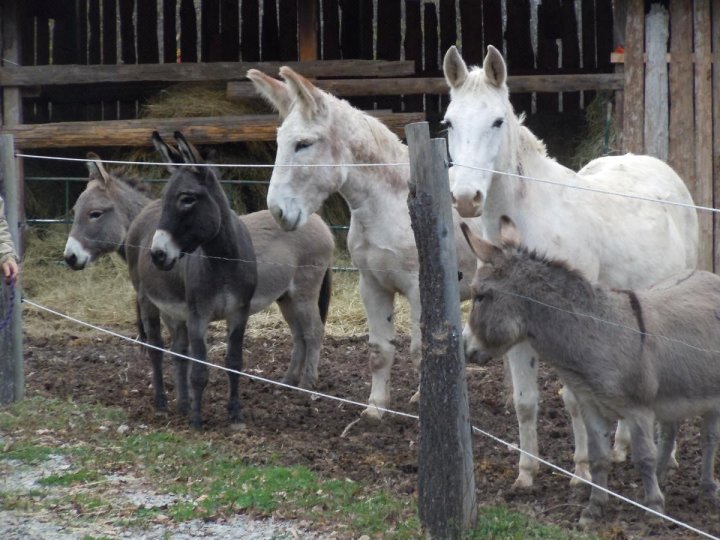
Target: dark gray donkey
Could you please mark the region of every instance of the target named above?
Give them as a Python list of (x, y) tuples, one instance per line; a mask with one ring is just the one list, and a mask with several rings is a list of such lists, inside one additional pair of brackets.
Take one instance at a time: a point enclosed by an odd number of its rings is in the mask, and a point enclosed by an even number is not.
[[(686, 271), (649, 288), (635, 291), (616, 290), (590, 282), (565, 263), (540, 256), (521, 245), (519, 234), (513, 222), (503, 215), (500, 230), (502, 247), (495, 246), (463, 227), (466, 239), (481, 262), (472, 285), (474, 304), (463, 335), (469, 360), (479, 351), (485, 359), (500, 356), (514, 344), (527, 339), (543, 358), (556, 368), (563, 382), (577, 395), (588, 430), (590, 467), (593, 482), (606, 488), (609, 464), (611, 422), (623, 418), (630, 427), (633, 460), (643, 480), (646, 506), (664, 512), (664, 498), (658, 484), (666, 472), (679, 421), (700, 414), (703, 419), (701, 489), (706, 495), (717, 496), (718, 484), (713, 476), (714, 459), (720, 436), (720, 276), (703, 271)], [(588, 523), (602, 517), (608, 494), (594, 487), (579, 522)], [(654, 420), (660, 423), (659, 451), (654, 442)]]
[[(170, 273), (159, 270), (152, 264), (149, 249), (151, 239), (160, 217), (160, 201), (151, 202), (133, 182), (108, 173), (96, 154), (88, 154), (96, 161), (89, 163), (90, 177), (87, 187), (75, 204), (75, 218), (65, 250), (66, 263), (78, 271), (102, 255), (116, 251), (125, 257), (125, 242), (134, 246), (144, 245), (144, 249), (130, 249), (136, 269), (131, 271), (138, 298), (141, 318), (140, 331), (141, 339), (159, 347), (163, 346), (160, 324), (160, 316), (171, 333), (171, 350), (187, 355), (187, 339), (184, 315), (178, 307), (184, 297), (179, 278), (173, 279), (171, 275), (180, 271), (177, 265)], [(249, 228), (254, 245), (263, 256), (277, 264), (259, 263), (258, 284), (251, 303), (251, 314), (260, 311), (276, 300), (292, 331), (294, 344), (292, 360), (284, 379), (287, 383), (310, 387), (315, 382), (325, 319), (329, 302), (333, 242), (332, 235), (322, 219), (316, 216), (310, 226), (290, 235), (276, 226), (270, 212), (262, 211), (241, 217)], [(153, 386), (155, 393), (155, 408), (165, 411), (166, 401), (162, 372), (162, 352), (148, 349), (153, 366)], [(188, 412), (187, 361), (176, 359), (177, 407), (182, 414)], [(158, 306), (162, 306), (169, 311), (161, 313)], [(130, 228), (132, 237), (128, 238)]]

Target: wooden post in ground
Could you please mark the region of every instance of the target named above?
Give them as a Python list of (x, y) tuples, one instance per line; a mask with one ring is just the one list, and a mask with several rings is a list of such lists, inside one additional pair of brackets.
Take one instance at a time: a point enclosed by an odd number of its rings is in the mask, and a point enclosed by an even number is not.
[[(21, 400), (24, 396), (24, 374), (22, 340), (22, 325), (21, 292), (20, 284), (16, 283), (13, 290), (0, 284), (0, 406)], [(16, 246), (20, 245), (18, 229), (19, 218), (18, 205), (18, 184), (19, 176), (15, 154), (14, 141), (12, 135), (0, 135), (0, 185), (3, 189), (2, 195), (6, 202), (5, 206), (7, 221)]]
[(420, 413), (420, 426), (418, 467), (419, 515), (424, 528), (430, 538), (460, 538), (474, 525), (476, 518), (475, 486), (464, 353), (462, 348), (457, 264), (448, 176), (446, 143), (444, 139), (430, 140), (428, 122), (409, 124), (406, 128), (410, 156), (411, 186), (408, 203), (420, 261), (420, 275), (422, 350)]

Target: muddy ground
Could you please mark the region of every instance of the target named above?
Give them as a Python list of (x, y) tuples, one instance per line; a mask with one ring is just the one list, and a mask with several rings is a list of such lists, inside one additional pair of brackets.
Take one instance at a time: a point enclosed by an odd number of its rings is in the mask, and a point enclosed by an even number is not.
[[(326, 477), (346, 477), (406, 495), (416, 493), (418, 425), (414, 420), (388, 416), (380, 425), (357, 424), (345, 438), (340, 436), (346, 426), (359, 416), (358, 408), (308, 396), (245, 379), (241, 384), (246, 426), (245, 437), (233, 437), (238, 452), (257, 464), (270, 460), (306, 466)], [(132, 421), (166, 429), (187, 430), (186, 420), (173, 413), (160, 417), (153, 412), (149, 365), (136, 346), (112, 337), (86, 338), (67, 337), (60, 339), (30, 339), (25, 342), (27, 393), (98, 403), (125, 409)], [(516, 474), (517, 454), (479, 435), (473, 439), (478, 504), (501, 504), (534, 515), (542, 522), (573, 528), (588, 494), (585, 489), (569, 489), (568, 479), (543, 466), (533, 489), (519, 492), (510, 489)], [(697, 497), (700, 456), (698, 422), (686, 424), (680, 434), (679, 469), (664, 487), (667, 514), (715, 535), (720, 535), (720, 512), (716, 503)], [(369, 394), (370, 380), (367, 364), (367, 341), (365, 337), (327, 338), (323, 348), (318, 391), (365, 402)], [(517, 442), (518, 427), (513, 410), (508, 404), (501, 361), (467, 371), (472, 423), (510, 442)], [(542, 402), (539, 421), (540, 454), (567, 469), (571, 468), (572, 447), (569, 421), (558, 392), (561, 386), (551, 371), (541, 369)], [(607, 524), (594, 531), (607, 538), (688, 538), (694, 535), (674, 525), (659, 524), (646, 519), (641, 511), (619, 501), (610, 502)], [(289, 338), (254, 338), (246, 340), (245, 367), (248, 372), (279, 380), (285, 371), (291, 345)], [(226, 375), (213, 369), (203, 404), (208, 437), (226, 438), (228, 430), (225, 408), (227, 392)], [(416, 386), (416, 378), (409, 361), (407, 339), (400, 338), (398, 357), (393, 372), (393, 407), (401, 411), (416, 413), (409, 400)], [(643, 496), (639, 476), (629, 464), (613, 466), (610, 488), (638, 501)], [(168, 361), (165, 371), (169, 397), (174, 398), (171, 367)], [(211, 360), (220, 363), (223, 357), (218, 347), (211, 349)]]

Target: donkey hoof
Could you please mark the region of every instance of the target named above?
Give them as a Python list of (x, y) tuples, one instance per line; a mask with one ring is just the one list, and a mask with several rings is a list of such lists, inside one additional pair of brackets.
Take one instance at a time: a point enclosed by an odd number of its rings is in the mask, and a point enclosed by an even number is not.
[(584, 527), (590, 526), (594, 524), (603, 517), (603, 510), (601, 506), (591, 504), (585, 507), (581, 513), (579, 520), (579, 524)]
[(577, 464), (574, 472), (575, 476), (571, 477), (570, 482), (570, 486), (582, 486), (587, 484), (582, 480), (591, 481), (591, 476), (589, 466), (587, 462), (585, 463), (579, 463)]
[(420, 392), (418, 389), (413, 395), (410, 400), (410, 403), (414, 404), (419, 402), (420, 398)]
[(281, 382), (286, 385), (293, 386), (297, 386), (298, 384), (299, 379), (297, 376), (289, 375), (286, 374), (283, 378)]
[(512, 487), (513, 490), (524, 490), (532, 488), (534, 482), (533, 475), (526, 471), (520, 471), (519, 475), (513, 484)]
[(701, 484), (700, 489), (700, 494), (703, 498), (718, 501), (720, 498), (718, 492), (720, 486), (715, 481), (710, 483), (705, 483)]
[(190, 425), (193, 430), (197, 431), (201, 431), (203, 427), (203, 423), (201, 419), (191, 419), (190, 421)]
[(363, 419), (368, 420), (374, 423), (378, 423), (382, 420), (383, 412), (378, 407), (370, 404), (367, 408), (362, 411), (361, 416)]
[(308, 379), (302, 378), (299, 384), (299, 388), (306, 390), (311, 390), (315, 388), (315, 381), (310, 379)]
[(610, 461), (613, 463), (624, 463), (627, 459), (627, 449), (623, 448), (613, 448), (610, 453)]

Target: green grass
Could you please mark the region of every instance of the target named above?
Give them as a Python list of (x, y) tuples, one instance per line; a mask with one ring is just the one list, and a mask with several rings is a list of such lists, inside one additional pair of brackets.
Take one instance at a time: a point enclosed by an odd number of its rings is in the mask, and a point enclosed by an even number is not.
[[(118, 434), (117, 427), (126, 420), (124, 412), (92, 405), (35, 397), (6, 408), (0, 413), (0, 428), (13, 442), (0, 451), (0, 458), (36, 462), (58, 453), (66, 454), (75, 471), (45, 477), (42, 488), (17, 492), (0, 492), (0, 505), (27, 511), (47, 509), (68, 519), (86, 521), (98, 518), (125, 526), (142, 526), (162, 518), (178, 522), (194, 519), (210, 520), (230, 516), (240, 512), (256, 516), (275, 516), (308, 521), (337, 531), (342, 537), (368, 535), (372, 538), (411, 539), (422, 537), (414, 498), (394, 495), (384, 490), (343, 479), (324, 478), (304, 467), (287, 467), (270, 459), (270, 465), (254, 465), (238, 455), (230, 442), (206, 440), (201, 434), (164, 431), (139, 431), (125, 436)], [(525, 515), (498, 507), (481, 509), (478, 524), (469, 538), (558, 540), (569, 538), (591, 538), (586, 535), (538, 524)], [(138, 507), (117, 497), (117, 492), (103, 492), (111, 484), (104, 477), (107, 471), (118, 471), (131, 474), (164, 491), (178, 496), (178, 501), (163, 509)], [(55, 441), (51, 446), (42, 442), (49, 439)], [(56, 494), (55, 489), (71, 490)]]

